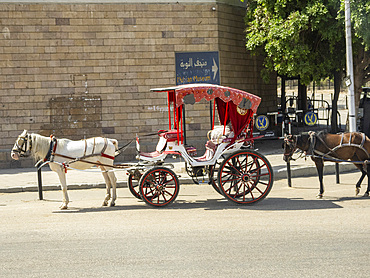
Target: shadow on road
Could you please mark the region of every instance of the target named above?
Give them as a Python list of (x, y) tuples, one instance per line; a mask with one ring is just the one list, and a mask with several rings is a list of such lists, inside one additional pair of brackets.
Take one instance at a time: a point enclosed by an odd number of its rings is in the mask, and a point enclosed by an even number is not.
[(109, 207), (101, 207), (83, 208), (71, 207), (66, 210), (58, 210), (52, 212), (54, 213), (90, 213), (95, 212), (118, 211), (141, 210), (155, 209), (158, 210), (188, 210), (193, 209), (216, 210), (240, 210), (263, 211), (289, 211), (312, 210), (337, 209), (343, 208), (337, 203), (342, 201), (359, 200), (366, 199), (362, 198), (349, 198), (314, 200), (306, 200), (299, 198), (269, 198), (257, 203), (250, 205), (241, 205), (235, 204), (223, 199), (212, 199), (193, 201), (178, 200), (174, 203), (163, 208), (159, 207), (150, 207), (138, 200), (138, 204), (133, 205)]
[(172, 205), (172, 209), (180, 209), (187, 208), (185, 209), (203, 208), (207, 210), (214, 210), (237, 209), (247, 210), (270, 211), (285, 211), (323, 209), (337, 209), (342, 207), (331, 200), (306, 200), (299, 198), (269, 198), (255, 204), (247, 205), (241, 205), (224, 200), (209, 199), (205, 201), (199, 201), (190, 203), (186, 202), (181, 203), (180, 201)]

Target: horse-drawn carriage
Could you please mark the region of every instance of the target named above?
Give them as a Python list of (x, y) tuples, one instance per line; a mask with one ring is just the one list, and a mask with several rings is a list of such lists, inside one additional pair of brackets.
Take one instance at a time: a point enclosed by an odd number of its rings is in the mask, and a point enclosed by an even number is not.
[[(155, 93), (167, 93), (168, 105), (168, 130), (162, 130), (158, 132), (159, 140), (155, 150), (149, 153), (140, 151), (140, 144), (138, 136), (136, 142), (139, 163), (113, 164), (113, 153), (105, 153), (112, 148), (108, 145), (116, 145), (116, 140), (107, 139), (104, 146), (99, 147), (92, 141), (81, 143), (74, 148), (74, 155), (70, 156), (67, 150), (59, 149), (52, 144), (52, 138), (48, 142), (49, 151), (47, 155), (54, 160), (45, 161), (51, 165), (56, 163), (61, 170), (57, 173), (61, 176), (64, 168), (79, 166), (83, 168), (93, 165), (99, 166), (106, 173), (105, 178), (107, 185), (107, 193), (104, 204), (110, 199), (109, 186), (113, 188), (113, 197), (111, 205), (115, 203), (115, 177), (111, 173), (113, 168), (123, 168), (129, 173), (128, 186), (133, 195), (151, 206), (160, 207), (172, 203), (176, 198), (179, 192), (179, 180), (171, 165), (165, 161), (168, 155), (181, 156), (185, 161), (187, 173), (191, 176), (196, 183), (207, 182), (219, 193), (225, 196), (228, 200), (240, 204), (249, 204), (257, 202), (265, 198), (271, 190), (273, 183), (273, 172), (269, 161), (261, 154), (253, 150), (254, 143), (253, 132), (253, 116), (259, 106), (261, 99), (254, 95), (240, 90), (216, 85), (204, 84), (192, 84), (151, 90)], [(186, 134), (184, 120), (184, 105), (197, 103), (203, 99), (211, 102), (212, 111), (211, 116), (212, 127), (208, 134), (205, 151), (202, 156), (196, 157), (195, 148), (186, 144)], [(12, 151), (13, 154), (25, 154), (29, 148), (26, 143), (36, 139), (26, 133), (19, 137)], [(217, 112), (220, 125), (215, 126)], [(68, 196), (64, 198), (64, 203), (68, 203)], [(76, 144), (82, 141), (69, 141)]]
[[(160, 89), (152, 89), (153, 92), (167, 92), (169, 117), (169, 129), (158, 131), (159, 139), (155, 152), (143, 153), (138, 146), (138, 157), (140, 161), (134, 168), (128, 170), (130, 174), (128, 182), (129, 187), (134, 196), (139, 197), (149, 205), (158, 206), (164, 206), (174, 201), (179, 191), (179, 182), (175, 173), (170, 169), (160, 166), (168, 155), (180, 155), (185, 161), (187, 172), (197, 184), (200, 178), (207, 180), (217, 192), (223, 195), (229, 200), (242, 204), (254, 203), (263, 199), (270, 192), (273, 182), (273, 172), (270, 164), (264, 156), (253, 150), (253, 116), (261, 100), (257, 96), (236, 89), (214, 85), (194, 84)], [(183, 105), (188, 104), (193, 104), (203, 99), (213, 102), (212, 127), (208, 134), (208, 138), (204, 155), (198, 157), (194, 156), (194, 148), (185, 144), (183, 118)], [(216, 105), (221, 126), (215, 127)], [(173, 108), (171, 116), (171, 104)]]

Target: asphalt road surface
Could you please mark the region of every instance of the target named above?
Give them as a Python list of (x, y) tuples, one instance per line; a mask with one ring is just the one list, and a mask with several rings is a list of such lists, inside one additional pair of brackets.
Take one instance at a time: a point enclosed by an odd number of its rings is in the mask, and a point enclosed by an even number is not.
[(37, 200), (37, 192), (0, 194), (0, 277), (7, 277), (296, 277), (370, 277), (370, 220), (370, 199), (354, 197), (354, 184), (360, 174), (341, 175), (341, 184), (336, 185), (334, 176), (325, 176), (326, 192), (324, 200), (317, 200), (318, 186), (317, 177), (293, 179), (294, 188), (288, 188), (285, 180), (276, 181), (267, 199), (250, 206), (239, 206), (227, 201), (209, 186), (183, 185), (175, 203), (165, 208), (151, 208), (133, 197), (127, 188), (118, 189), (117, 207), (100, 207), (104, 197), (104, 189), (76, 190), (69, 191), (71, 201), (69, 210), (62, 211), (58, 209), (62, 195), (60, 191), (44, 192), (44, 201)]

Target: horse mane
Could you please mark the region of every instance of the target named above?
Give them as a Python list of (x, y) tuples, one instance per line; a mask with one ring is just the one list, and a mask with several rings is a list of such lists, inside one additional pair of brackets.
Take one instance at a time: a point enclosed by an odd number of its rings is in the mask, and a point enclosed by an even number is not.
[[(326, 130), (321, 130), (317, 132), (316, 135), (317, 136), (321, 138), (325, 137), (328, 133), (328, 131)], [(304, 131), (306, 132), (302, 132), (298, 135), (302, 138), (309, 138), (311, 136), (311, 132), (313, 131), (307, 131), (309, 132)]]
[[(32, 138), (32, 150), (31, 152), (33, 157), (37, 160), (45, 158), (48, 152), (49, 152), (51, 139), (50, 137), (46, 137), (38, 134), (33, 133), (31, 134)], [(64, 149), (65, 145), (71, 140), (67, 139), (58, 139), (58, 147)]]
[(33, 157), (37, 160), (45, 158), (48, 152), (50, 147), (50, 143), (51, 139), (48, 137), (40, 136), (42, 135), (32, 133), (31, 135), (32, 141), (32, 150), (31, 152)]
[(297, 142), (296, 142), (298, 146), (304, 147), (308, 142), (310, 137), (310, 133), (308, 132), (302, 132), (298, 135), (297, 136)]

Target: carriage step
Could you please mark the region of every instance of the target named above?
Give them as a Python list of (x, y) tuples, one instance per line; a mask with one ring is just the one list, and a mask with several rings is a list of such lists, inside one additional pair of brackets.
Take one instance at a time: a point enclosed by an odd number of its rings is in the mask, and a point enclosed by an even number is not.
[(200, 185), (201, 184), (210, 184), (210, 181), (208, 180), (201, 180), (203, 181), (198, 181)]

